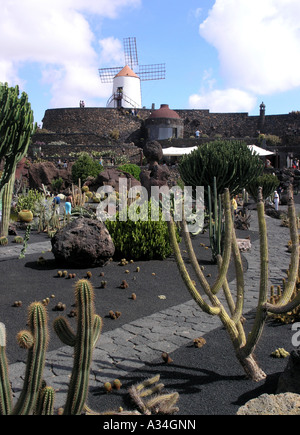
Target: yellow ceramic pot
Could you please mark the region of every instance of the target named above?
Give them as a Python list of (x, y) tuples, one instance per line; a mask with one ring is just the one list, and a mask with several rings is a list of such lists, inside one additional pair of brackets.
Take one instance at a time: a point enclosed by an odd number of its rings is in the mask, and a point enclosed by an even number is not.
[(33, 220), (33, 213), (29, 210), (21, 210), (18, 214), (20, 221), (29, 223), (30, 222)]

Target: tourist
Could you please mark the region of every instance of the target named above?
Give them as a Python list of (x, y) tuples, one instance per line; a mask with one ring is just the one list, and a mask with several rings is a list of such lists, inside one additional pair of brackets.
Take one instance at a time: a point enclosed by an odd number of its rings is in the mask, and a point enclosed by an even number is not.
[(57, 194), (56, 194), (53, 200), (52, 205), (53, 203), (53, 208), (56, 214), (59, 214), (60, 210), (60, 205), (61, 199), (59, 195)]
[(235, 215), (237, 212), (237, 206), (238, 208), (237, 203), (236, 197), (233, 197), (231, 201), (232, 208)]
[(196, 130), (195, 135), (196, 138), (199, 138), (200, 134), (200, 131), (198, 130)]
[(99, 163), (102, 167), (103, 165), (103, 161), (102, 156), (99, 161)]
[(71, 215), (72, 203), (72, 197), (70, 196), (69, 195), (66, 199), (65, 205), (65, 209), (66, 215)]
[(63, 165), (64, 169), (67, 169), (67, 161), (65, 160)]
[(267, 168), (271, 167), (271, 161), (268, 159), (266, 159), (265, 164), (266, 169)]
[(279, 204), (279, 195), (277, 191), (275, 191), (274, 194), (274, 198), (275, 210), (277, 210), (278, 212)]

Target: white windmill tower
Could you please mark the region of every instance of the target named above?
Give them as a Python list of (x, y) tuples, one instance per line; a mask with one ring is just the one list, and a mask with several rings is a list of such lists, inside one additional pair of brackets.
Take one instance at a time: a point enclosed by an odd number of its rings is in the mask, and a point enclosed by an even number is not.
[(102, 68), (98, 70), (102, 83), (113, 83), (113, 87), (112, 94), (107, 103), (107, 107), (118, 108), (129, 108), (133, 109), (138, 108), (142, 108), (141, 85), (141, 81), (165, 79), (165, 64), (143, 65), (138, 65), (138, 60), (136, 42), (136, 38), (132, 37), (124, 38), (125, 67)]

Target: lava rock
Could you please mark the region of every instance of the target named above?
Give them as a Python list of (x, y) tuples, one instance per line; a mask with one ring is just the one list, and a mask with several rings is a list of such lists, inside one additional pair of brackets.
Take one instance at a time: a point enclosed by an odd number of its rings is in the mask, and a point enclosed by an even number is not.
[(115, 246), (107, 229), (103, 222), (87, 218), (78, 218), (56, 233), (51, 240), (52, 250), (56, 260), (60, 263), (80, 268), (101, 266), (105, 265), (114, 254), (115, 250)]

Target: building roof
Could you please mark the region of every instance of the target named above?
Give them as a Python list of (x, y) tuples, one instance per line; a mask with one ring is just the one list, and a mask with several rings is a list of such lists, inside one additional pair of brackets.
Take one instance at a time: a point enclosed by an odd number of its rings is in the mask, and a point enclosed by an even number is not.
[(173, 110), (171, 110), (167, 104), (161, 104), (161, 105), (160, 109), (153, 111), (151, 115), (150, 114), (149, 119), (158, 118), (173, 118), (180, 119), (180, 116)]
[(132, 77), (139, 78), (127, 64), (115, 77), (122, 77), (120, 76)]

